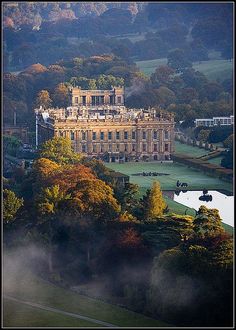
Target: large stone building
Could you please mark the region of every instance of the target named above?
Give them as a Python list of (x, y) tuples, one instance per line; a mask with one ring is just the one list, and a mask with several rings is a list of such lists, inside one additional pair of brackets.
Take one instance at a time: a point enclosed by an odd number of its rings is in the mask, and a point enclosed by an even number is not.
[(72, 106), (89, 106), (110, 105), (124, 105), (124, 88), (122, 87), (114, 87), (110, 90), (83, 90), (79, 87), (76, 87), (71, 89), (71, 94)]
[[(174, 147), (174, 119), (172, 114), (164, 113), (156, 109), (127, 109), (124, 105), (124, 92), (122, 88), (115, 88), (110, 91), (92, 91), (76, 88), (71, 91), (72, 99), (72, 106), (65, 108), (35, 109), (36, 115), (36, 144), (39, 145), (54, 136), (62, 136), (70, 139), (75, 151), (80, 153), (84, 153), (91, 157), (101, 158), (108, 161), (150, 160), (169, 160)], [(94, 97), (97, 104), (93, 104)]]

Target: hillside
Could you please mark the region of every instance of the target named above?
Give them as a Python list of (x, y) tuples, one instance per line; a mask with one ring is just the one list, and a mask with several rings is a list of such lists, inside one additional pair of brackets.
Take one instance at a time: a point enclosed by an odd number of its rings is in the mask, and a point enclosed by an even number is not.
[[(210, 80), (219, 81), (223, 81), (231, 78), (233, 70), (233, 62), (228, 60), (219, 59), (215, 60), (216, 59), (212, 60), (198, 62), (194, 62), (193, 64), (193, 68), (198, 71), (204, 74)], [(139, 68), (143, 72), (147, 75), (151, 75), (155, 71), (157, 67), (168, 64), (167, 63), (167, 58), (163, 58), (159, 59), (142, 61), (137, 61), (136, 63)]]
[[(3, 321), (5, 327), (14, 326), (39, 327), (44, 326), (85, 327), (108, 326), (108, 325), (128, 327), (132, 326), (139, 327), (153, 327), (168, 326), (163, 322), (152, 319), (140, 314), (132, 312), (123, 308), (90, 298), (62, 288), (44, 280), (30, 273), (18, 272), (4, 280), (4, 285), (8, 287), (4, 291), (5, 298), (4, 301), (4, 308)], [(10, 280), (13, 285), (8, 286)]]

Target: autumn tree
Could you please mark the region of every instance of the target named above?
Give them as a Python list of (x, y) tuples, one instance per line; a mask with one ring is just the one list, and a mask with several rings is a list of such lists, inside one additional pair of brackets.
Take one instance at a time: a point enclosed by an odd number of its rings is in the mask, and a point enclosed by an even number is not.
[(38, 158), (40, 159), (36, 159), (33, 164), (33, 170), (37, 176), (36, 181), (44, 180), (48, 178), (49, 176), (60, 168), (60, 165), (57, 163), (49, 159), (45, 158)]
[(42, 90), (37, 94), (36, 103), (35, 101), (36, 105), (36, 106), (40, 107), (41, 106), (46, 109), (50, 107), (52, 103), (52, 101), (50, 97), (49, 92), (46, 90)]
[(33, 171), (31, 172), (31, 176), (33, 181), (32, 186), (34, 194), (34, 195), (38, 195), (39, 190), (39, 186), (40, 187), (44, 188), (51, 184), (51, 176), (55, 173), (57, 173), (61, 166), (57, 163), (46, 158), (39, 158), (34, 161), (33, 166)]
[(23, 204), (23, 200), (22, 198), (18, 198), (13, 191), (6, 189), (4, 189), (3, 192), (3, 223), (6, 224), (7, 224), (14, 220), (18, 211)]
[(77, 184), (76, 187), (67, 191), (72, 194), (72, 199), (70, 207), (81, 214), (88, 215), (95, 219), (99, 219), (103, 221), (110, 220), (114, 219), (120, 211), (120, 206), (117, 201), (114, 197), (112, 188), (102, 181), (98, 179), (80, 179)]
[(126, 229), (119, 235), (118, 242), (118, 246), (122, 247), (123, 248), (135, 248), (139, 247), (142, 243), (142, 238), (140, 235), (134, 228), (131, 227)]
[(119, 221), (122, 222), (135, 222), (137, 221), (136, 217), (135, 217), (130, 213), (127, 211), (123, 211), (125, 212), (120, 213), (119, 217)]
[(55, 214), (59, 207), (61, 203), (71, 198), (70, 194), (65, 193), (61, 190), (59, 185), (53, 185), (55, 186), (48, 187), (44, 189), (43, 189), (38, 198), (37, 208), (38, 208), (40, 214), (45, 215), (43, 214), (48, 214), (52, 213)]
[(91, 169), (81, 164), (76, 164), (72, 165), (66, 165), (59, 167), (53, 171), (50, 175), (47, 180), (50, 185), (59, 185), (61, 190), (65, 192), (72, 188), (75, 188), (77, 184), (80, 180), (86, 179), (90, 179), (91, 180), (96, 179), (95, 175), (92, 173)]
[(64, 164), (75, 163), (79, 162), (81, 158), (80, 154), (74, 152), (72, 148), (71, 142), (68, 138), (60, 137), (55, 137), (51, 139), (42, 144), (41, 148), (39, 152), (39, 157), (42, 158), (46, 158), (51, 160), (59, 164)]
[(70, 105), (70, 96), (69, 91), (65, 84), (61, 83), (56, 86), (56, 87), (53, 94), (52, 93), (52, 97), (54, 105), (54, 106), (61, 107), (66, 107)]
[(47, 71), (47, 67), (39, 63), (35, 63), (37, 64), (33, 64), (28, 67), (24, 70), (25, 73), (36, 74), (38, 74), (43, 73)]
[(141, 204), (142, 202), (143, 213), (144, 219), (149, 220), (153, 220), (158, 217), (162, 216), (165, 209), (167, 205), (166, 204), (163, 198), (162, 193), (159, 182), (155, 181), (154, 180), (152, 187), (152, 188), (147, 190), (146, 195), (144, 195)]

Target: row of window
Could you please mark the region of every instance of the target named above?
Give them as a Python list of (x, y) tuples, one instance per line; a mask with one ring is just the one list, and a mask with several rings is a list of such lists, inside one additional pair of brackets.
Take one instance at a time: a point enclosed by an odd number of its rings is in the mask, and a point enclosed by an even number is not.
[[(91, 96), (91, 101), (92, 105), (101, 105), (105, 104), (104, 100), (104, 96)], [(115, 104), (115, 100), (113, 95), (111, 95), (109, 101), (109, 102), (111, 105)], [(82, 96), (82, 100), (81, 100), (83, 105), (86, 105), (87, 103), (87, 101), (86, 96)], [(117, 99), (117, 103), (120, 104), (122, 100), (120, 96), (118, 96)], [(79, 97), (75, 97), (75, 104), (79, 104)]]
[[(115, 131), (115, 135), (116, 140), (119, 140), (120, 138), (120, 133), (118, 130), (116, 133)], [(164, 137), (165, 139), (169, 139), (169, 131), (165, 131), (164, 133)], [(146, 131), (143, 131), (142, 134), (142, 139), (145, 140), (146, 140), (147, 136)], [(153, 133), (153, 139), (157, 139), (158, 137), (158, 133), (159, 132), (155, 131)], [(97, 134), (98, 133), (94, 132), (92, 134), (92, 140), (96, 140), (97, 138)], [(104, 140), (105, 135), (104, 132), (100, 132), (100, 140)], [(136, 139), (136, 132), (134, 131), (133, 130), (131, 136), (133, 140)], [(113, 132), (108, 132), (108, 140), (112, 140), (112, 134)], [(74, 140), (75, 138), (75, 134), (72, 130), (71, 132), (71, 140)], [(86, 140), (86, 132), (82, 132), (82, 140)], [(124, 133), (124, 139), (127, 140), (128, 138), (128, 133), (126, 130)], [(63, 136), (63, 132), (60, 132), (60, 135)]]
[[(94, 144), (93, 147), (93, 151), (91, 152), (105, 152), (106, 150), (103, 145), (98, 145)], [(118, 143), (115, 148), (117, 153), (119, 151), (123, 151), (127, 152), (128, 150), (128, 145), (126, 145), (124, 146), (124, 150), (119, 147), (121, 147)], [(82, 146), (82, 152), (87, 152), (87, 147), (84, 143)], [(148, 145), (144, 144), (142, 146), (142, 151), (145, 152), (147, 151), (147, 146)], [(153, 146), (153, 151), (156, 152), (158, 151), (158, 146), (159, 145), (155, 144)], [(164, 148), (167, 153), (169, 150), (169, 144), (165, 144), (165, 148)], [(136, 144), (133, 144), (132, 146), (132, 150), (133, 152), (136, 151)], [(112, 146), (110, 143), (108, 146), (108, 151), (111, 152), (112, 150)]]

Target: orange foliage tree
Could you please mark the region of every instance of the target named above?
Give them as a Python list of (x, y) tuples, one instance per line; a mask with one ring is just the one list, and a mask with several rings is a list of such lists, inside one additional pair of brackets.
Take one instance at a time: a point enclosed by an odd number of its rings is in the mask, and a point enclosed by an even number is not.
[(119, 238), (118, 245), (121, 247), (130, 247), (134, 248), (139, 247), (142, 245), (142, 239), (140, 235), (138, 233), (134, 228), (127, 228), (129, 229), (125, 229), (123, 233), (122, 231), (122, 236), (121, 234)]
[(120, 206), (117, 201), (113, 195), (113, 189), (104, 182), (98, 179), (91, 179), (87, 178), (78, 181), (76, 187), (68, 191), (72, 196), (71, 206), (80, 213), (90, 215), (94, 218), (106, 221), (116, 218), (120, 210)]
[(78, 182), (83, 179), (88, 179), (92, 180), (96, 179), (91, 169), (83, 165), (79, 164), (74, 164), (76, 165), (70, 165), (62, 167), (52, 173), (48, 179), (50, 185), (59, 185), (62, 191), (66, 191), (72, 188), (75, 188)]

